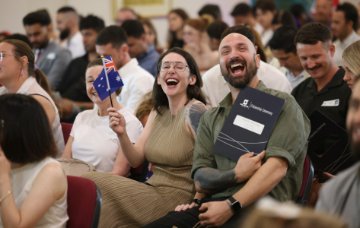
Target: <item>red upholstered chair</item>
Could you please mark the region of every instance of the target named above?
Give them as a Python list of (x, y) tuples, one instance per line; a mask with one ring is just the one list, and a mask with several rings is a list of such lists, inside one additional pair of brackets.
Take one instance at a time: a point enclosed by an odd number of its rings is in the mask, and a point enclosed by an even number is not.
[(68, 138), (69, 138), (72, 127), (72, 125), (73, 124), (69, 123), (62, 122), (61, 125), (64, 139), (65, 145), (67, 142)]
[(67, 223), (67, 228), (94, 228), (98, 227), (102, 199), (101, 194), (94, 182), (88, 179), (81, 177), (71, 176), (67, 176), (68, 184), (68, 196), (67, 194), (68, 210), (67, 208), (69, 219)]
[(311, 163), (310, 157), (306, 156), (304, 162), (303, 173), (303, 177), (301, 186), (300, 191), (298, 197), (296, 201), (299, 204), (306, 205), (309, 199), (312, 185), (313, 180), (314, 176), (314, 169)]

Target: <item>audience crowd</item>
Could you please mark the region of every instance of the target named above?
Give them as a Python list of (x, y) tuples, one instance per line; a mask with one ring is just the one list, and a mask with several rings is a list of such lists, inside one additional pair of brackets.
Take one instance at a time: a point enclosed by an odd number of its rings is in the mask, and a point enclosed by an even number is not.
[[(183, 8), (175, 8), (167, 12), (166, 44), (161, 44), (151, 18), (147, 18), (128, 7), (117, 9), (113, 24), (105, 25), (104, 20), (96, 14), (82, 15), (72, 6), (61, 6), (52, 19), (47, 9), (39, 9), (23, 15), (24, 34), (0, 31), (0, 227), (65, 227), (69, 219), (67, 196), (68, 190), (64, 162), (77, 164), (77, 159), (95, 169), (88, 172), (66, 171), (68, 175), (78, 175), (95, 183), (102, 197), (99, 227), (261, 227), (269, 223), (273, 227), (360, 227), (360, 164), (360, 28), (360, 6), (346, 1), (314, 0), (310, 13), (301, 3), (294, 4), (283, 10), (272, 0), (258, 0), (251, 4), (241, 2), (235, 5), (231, 12), (223, 12), (218, 4), (206, 4), (199, 9), (197, 17), (191, 17)], [(235, 160), (228, 159), (215, 145), (229, 116), (237, 105), (236, 99), (247, 87), (276, 97), (284, 102), (264, 150), (257, 153), (248, 151)], [(117, 71), (124, 85), (116, 90), (109, 89), (105, 100), (93, 83), (111, 69)], [(230, 14), (233, 20), (230, 25), (222, 20), (225, 13)], [(66, 123), (72, 128), (68, 133), (63, 129)], [(247, 124), (259, 125), (250, 119)], [(104, 56), (111, 56), (111, 61), (105, 60)], [(289, 206), (289, 202), (299, 204)]]

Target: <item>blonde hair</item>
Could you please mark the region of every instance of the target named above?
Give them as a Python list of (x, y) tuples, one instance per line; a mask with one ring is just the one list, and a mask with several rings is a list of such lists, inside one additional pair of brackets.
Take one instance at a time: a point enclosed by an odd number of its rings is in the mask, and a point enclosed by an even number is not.
[(344, 51), (342, 56), (343, 60), (343, 61), (347, 63), (348, 67), (353, 74), (357, 77), (359, 77), (360, 75), (360, 60), (359, 62), (360, 56), (360, 41), (356, 41), (347, 47)]
[(266, 210), (256, 209), (250, 213), (243, 223), (241, 227), (249, 227), (264, 228), (268, 227), (279, 228), (305, 228), (309, 227), (326, 228), (346, 228), (347, 226), (339, 217), (335, 216), (331, 216), (324, 213), (319, 212), (309, 208), (304, 209), (300, 209), (301, 211), (296, 217), (292, 218), (285, 218), (281, 216), (274, 215), (274, 214)]
[(329, 215), (321, 212), (315, 211), (311, 208), (303, 208), (296, 204), (292, 202), (279, 202), (269, 197), (266, 197), (257, 202), (256, 206), (252, 209), (243, 221), (240, 227), (268, 228), (266, 227), (279, 228), (305, 228), (309, 227), (326, 228), (345, 228), (347, 227), (343, 221), (337, 216), (333, 215)]
[(145, 127), (145, 123), (143, 122), (147, 116), (149, 116), (150, 113), (154, 106), (154, 103), (152, 97), (152, 92), (149, 92), (143, 96), (143, 98), (141, 102), (137, 108), (135, 112), (135, 115), (143, 124)]

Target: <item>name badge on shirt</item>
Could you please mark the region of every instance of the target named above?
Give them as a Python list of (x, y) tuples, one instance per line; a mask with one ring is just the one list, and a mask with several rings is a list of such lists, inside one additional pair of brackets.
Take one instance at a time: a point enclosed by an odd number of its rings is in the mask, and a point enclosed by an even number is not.
[(55, 53), (50, 53), (47, 55), (47, 59), (53, 60), (54, 58), (55, 60), (55, 55), (56, 57)]
[(322, 105), (320, 106), (325, 107), (335, 107), (339, 106), (340, 102), (340, 101), (339, 99), (335, 99), (333, 100), (323, 101)]

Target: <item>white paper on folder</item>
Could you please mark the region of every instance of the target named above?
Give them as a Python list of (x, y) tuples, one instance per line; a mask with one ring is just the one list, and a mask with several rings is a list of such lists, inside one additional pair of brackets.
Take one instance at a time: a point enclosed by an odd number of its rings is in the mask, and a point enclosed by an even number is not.
[(239, 115), (237, 115), (234, 120), (233, 123), (235, 125), (260, 135), (262, 134), (264, 127), (264, 125), (255, 121), (252, 120)]

